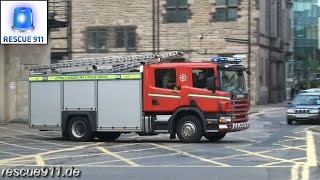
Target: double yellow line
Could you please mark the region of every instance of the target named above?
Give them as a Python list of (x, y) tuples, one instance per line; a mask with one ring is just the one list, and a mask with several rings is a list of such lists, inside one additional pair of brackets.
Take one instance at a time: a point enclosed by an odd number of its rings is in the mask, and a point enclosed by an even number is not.
[[(296, 180), (300, 179), (304, 180), (309, 180), (310, 171), (310, 167), (314, 167), (317, 166), (317, 162), (316, 149), (314, 137), (312, 131), (307, 130), (306, 133), (306, 146), (307, 144), (306, 151), (306, 155), (307, 161), (301, 168), (298, 163), (295, 163), (293, 167), (291, 169), (291, 180)], [(301, 173), (302, 177), (300, 178), (299, 175), (300, 177), (299, 169), (302, 168), (302, 172)]]

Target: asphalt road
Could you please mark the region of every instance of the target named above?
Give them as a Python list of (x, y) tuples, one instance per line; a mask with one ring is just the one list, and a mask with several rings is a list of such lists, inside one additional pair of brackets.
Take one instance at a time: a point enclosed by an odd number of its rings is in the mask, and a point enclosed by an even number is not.
[[(16, 168), (20, 170), (25, 167), (33, 169), (46, 167), (52, 170), (53, 167), (62, 167), (61, 174), (66, 174), (65, 172), (73, 167), (81, 171), (81, 179), (110, 179), (114, 180), (133, 179), (150, 179), (157, 180), (182, 179), (186, 180), (205, 179), (257, 179), (261, 180), (268, 179), (320, 179), (320, 170), (318, 166), (320, 151), (320, 134), (307, 130), (314, 125), (307, 124), (287, 125), (285, 121), (285, 108), (279, 107), (270, 107), (259, 113), (250, 116), (251, 126), (248, 130), (229, 134), (221, 141), (217, 143), (211, 143), (205, 140), (197, 144), (184, 144), (176, 140), (169, 140), (168, 135), (164, 135), (141, 137), (134, 134), (123, 135), (115, 142), (110, 143), (97, 141), (83, 143), (71, 142), (62, 140), (58, 132), (41, 132), (27, 128), (26, 124), (0, 124), (0, 180), (4, 168)], [(58, 174), (55, 170), (54, 177)], [(43, 179), (50, 179), (49, 176)]]

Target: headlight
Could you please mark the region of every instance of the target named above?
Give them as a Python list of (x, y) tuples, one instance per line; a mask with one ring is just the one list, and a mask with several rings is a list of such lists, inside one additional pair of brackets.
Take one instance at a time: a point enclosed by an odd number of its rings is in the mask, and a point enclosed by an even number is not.
[(295, 110), (293, 109), (287, 109), (287, 113), (295, 113)]
[(226, 123), (231, 122), (231, 117), (229, 116), (227, 117), (220, 117), (219, 120), (220, 123)]
[(311, 112), (309, 113), (319, 113), (319, 109), (313, 109), (309, 111)]

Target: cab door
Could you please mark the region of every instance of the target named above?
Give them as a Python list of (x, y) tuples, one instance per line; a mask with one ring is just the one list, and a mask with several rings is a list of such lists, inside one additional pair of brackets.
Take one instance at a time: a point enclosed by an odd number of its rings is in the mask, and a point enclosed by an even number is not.
[(218, 106), (220, 101), (223, 97), (219, 96), (219, 92), (214, 93), (210, 90), (207, 89), (207, 78), (214, 77), (215, 73), (213, 68), (201, 67), (191, 67), (190, 70), (192, 74), (192, 82), (190, 82), (190, 84), (188, 88), (188, 97), (190, 104), (190, 105), (194, 105), (198, 107), (204, 112), (216, 112), (220, 111)]
[(153, 67), (155, 68), (150, 68), (149, 75), (149, 77), (153, 77), (154, 78), (150, 79), (151, 82), (147, 88), (147, 93), (145, 97), (147, 99), (143, 102), (145, 102), (146, 108), (145, 110), (149, 112), (171, 112), (175, 110), (179, 105), (179, 103), (181, 96), (181, 92), (177, 87), (177, 71), (175, 67)]

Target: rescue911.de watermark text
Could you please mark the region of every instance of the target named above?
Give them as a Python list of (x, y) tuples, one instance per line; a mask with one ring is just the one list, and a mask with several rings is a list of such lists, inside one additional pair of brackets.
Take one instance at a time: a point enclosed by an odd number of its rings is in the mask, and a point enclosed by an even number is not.
[(81, 176), (81, 172), (79, 169), (72, 167), (64, 169), (61, 167), (43, 167), (39, 168), (11, 168), (1, 169), (1, 173), (0, 176), (3, 177), (64, 177), (68, 178), (75, 177), (77, 178)]

